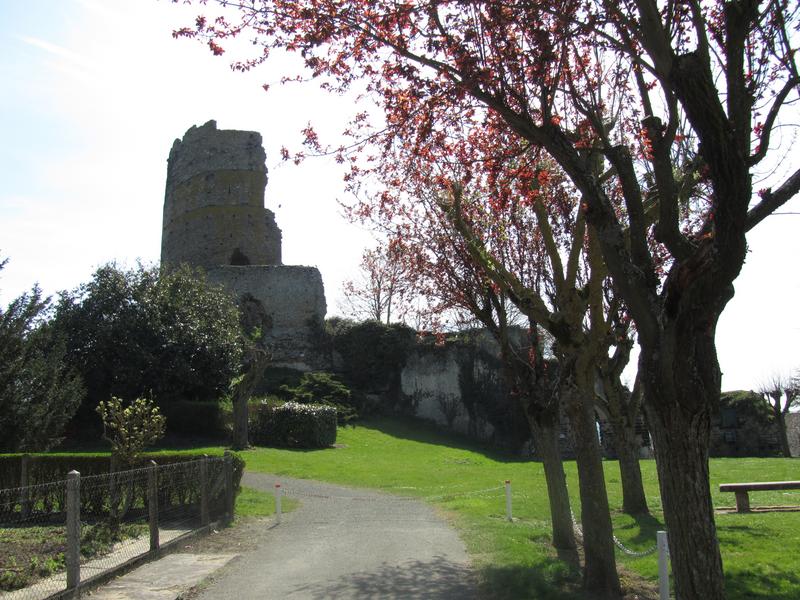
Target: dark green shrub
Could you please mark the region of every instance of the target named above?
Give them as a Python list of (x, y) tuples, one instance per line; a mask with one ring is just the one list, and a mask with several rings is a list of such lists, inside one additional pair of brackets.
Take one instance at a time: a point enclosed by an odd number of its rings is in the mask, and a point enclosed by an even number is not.
[(230, 381), (238, 373), (242, 352), (238, 310), (232, 297), (221, 288), (210, 284), (202, 273), (185, 267), (168, 271), (144, 267), (128, 270), (109, 264), (98, 269), (90, 281), (70, 293), (63, 293), (56, 310), (54, 325), (66, 340), (68, 362), (83, 376), (88, 394), (80, 412), (85, 423), (98, 423), (93, 412), (98, 402), (114, 396), (130, 401), (138, 397), (152, 398), (161, 408), (176, 400), (198, 400), (215, 401), (226, 392)]
[(304, 373), (298, 385), (294, 388), (286, 385), (281, 387), (281, 394), (286, 400), (303, 404), (321, 404), (334, 407), (337, 413), (338, 423), (347, 423), (358, 417), (359, 405), (356, 397), (351, 390), (332, 374), (324, 372)]
[(399, 374), (409, 353), (415, 344), (417, 335), (415, 331), (403, 324), (386, 325), (377, 321), (366, 321), (358, 323), (348, 320), (335, 318), (326, 321), (325, 332), (333, 351), (341, 357), (343, 374), (347, 382), (353, 387), (364, 391), (383, 390), (396, 386), (399, 380)]
[(287, 402), (278, 406), (263, 403), (250, 417), (250, 439), (254, 444), (267, 446), (301, 448), (323, 448), (335, 444), (337, 430), (336, 409), (330, 406)]
[(295, 387), (299, 384), (304, 372), (286, 367), (267, 366), (260, 382), (255, 391), (256, 396), (263, 396), (276, 395), (280, 393), (282, 387), (286, 386), (291, 387)]
[(166, 403), (161, 411), (167, 420), (167, 433), (215, 438), (221, 438), (227, 435), (226, 425), (227, 417), (226, 412), (227, 408), (223, 403), (204, 401), (194, 401), (185, 400)]

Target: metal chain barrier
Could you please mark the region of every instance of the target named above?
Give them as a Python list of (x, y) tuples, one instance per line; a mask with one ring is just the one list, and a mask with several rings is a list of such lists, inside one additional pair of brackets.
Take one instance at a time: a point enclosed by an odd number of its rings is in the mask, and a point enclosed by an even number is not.
[(476, 496), (503, 489), (503, 485), (485, 489), (418, 497), (386, 495), (389, 497), (361, 496), (347, 496), (331, 494), (321, 494), (301, 491), (286, 487), (281, 484), (282, 494), (286, 496), (322, 499), (330, 499), (369, 502), (379, 501), (386, 502), (387, 500), (399, 502), (429, 501), (446, 500), (464, 497)]
[[(654, 543), (653, 547), (643, 551), (636, 551), (628, 548), (612, 533), (612, 538), (615, 545), (618, 548), (624, 553), (635, 558), (645, 557), (653, 554), (658, 550), (658, 545)], [(575, 533), (582, 540), (583, 538), (583, 532), (581, 526), (576, 520), (572, 510), (570, 507), (570, 513)]]
[(445, 494), (441, 495), (423, 497), (421, 500), (432, 501), (455, 498), (477, 496), (504, 489), (504, 486), (497, 486), (490, 488), (466, 492)]

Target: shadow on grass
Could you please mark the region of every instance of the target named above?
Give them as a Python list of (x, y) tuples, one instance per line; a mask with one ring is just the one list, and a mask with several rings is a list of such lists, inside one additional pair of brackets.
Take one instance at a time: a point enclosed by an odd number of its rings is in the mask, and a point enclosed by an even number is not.
[(726, 588), (729, 598), (765, 600), (797, 600), (800, 589), (800, 575), (796, 571), (794, 562), (789, 559), (789, 564), (785, 566), (772, 564), (771, 565), (753, 564), (745, 571), (726, 571)]
[(521, 598), (535, 598), (539, 600), (577, 600), (583, 598), (580, 589), (580, 573), (561, 560), (552, 559), (532, 565), (487, 566), (481, 570), (481, 598), (496, 600), (517, 600)]
[(631, 535), (626, 533), (624, 538), (637, 545), (646, 545), (655, 543), (657, 531), (666, 529), (663, 522), (651, 514), (641, 514), (639, 515), (631, 515), (632, 521), (623, 524), (615, 523), (613, 528), (618, 532), (636, 532)]
[(770, 531), (762, 529), (756, 526), (721, 524), (717, 523), (717, 533), (721, 544), (725, 549), (740, 548), (746, 551), (752, 550), (765, 540), (772, 537)]
[(391, 437), (456, 449), (476, 452), (498, 462), (509, 463), (518, 463), (533, 462), (532, 458), (522, 457), (486, 444), (482, 444), (466, 436), (451, 432), (444, 431), (435, 425), (426, 421), (409, 417), (400, 417), (384, 418), (376, 417), (357, 422), (357, 426), (378, 431)]

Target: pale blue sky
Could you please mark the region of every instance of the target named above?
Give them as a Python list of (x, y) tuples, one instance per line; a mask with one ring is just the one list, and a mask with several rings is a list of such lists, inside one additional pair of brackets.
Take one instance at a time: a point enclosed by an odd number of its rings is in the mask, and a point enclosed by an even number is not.
[[(318, 265), (326, 285), (329, 314), (335, 313), (342, 280), (351, 275), (370, 236), (341, 219), (335, 199), (346, 199), (338, 165), (317, 158), (299, 167), (279, 162), (279, 147), (300, 145), (300, 131), (309, 120), (329, 139), (340, 132), (353, 107), (352, 100), (332, 97), (307, 86), (273, 87), (268, 95), (259, 85), (276, 80), (279, 74), (262, 69), (247, 75), (232, 73), (225, 60), (188, 41), (171, 39), (172, 29), (192, 22), (195, 11), (164, 0), (0, 0), (0, 132), (0, 253), (11, 261), (0, 274), (0, 301), (4, 304), (37, 281), (48, 294), (78, 285), (99, 265), (113, 259), (133, 264), (136, 259), (158, 260), (166, 159), (173, 140), (191, 126), (216, 118), (219, 128), (258, 130), (264, 138), (271, 178), (267, 190), (267, 207), (275, 211), (284, 236), (284, 263)], [(800, 253), (800, 216), (771, 216), (749, 237), (753, 251), (737, 284), (737, 294), (722, 317), (717, 337), (724, 389), (756, 387), (771, 372), (800, 366), (800, 315), (797, 310), (800, 288), (796, 258)], [(800, 211), (797, 198), (784, 211)], [(788, 135), (783, 141), (787, 147), (797, 142)], [(783, 161), (784, 170), (798, 165)]]
[(194, 10), (162, 0), (37, 0), (27, 3), (0, 1), (0, 71), (5, 91), (0, 97), (0, 128), (4, 133), (0, 153), (0, 217), (2, 221), (0, 252), (11, 260), (0, 276), (0, 301), (6, 302), (38, 281), (47, 293), (74, 286), (88, 278), (95, 267), (113, 259), (133, 264), (137, 258), (154, 262), (160, 254), (161, 217), (167, 156), (174, 139), (191, 126), (215, 118), (220, 128), (257, 130), (263, 134), (270, 169), (266, 198), (284, 233), (284, 263), (316, 265), (323, 271), (331, 313), (348, 266), (356, 264), (371, 236), (341, 219), (336, 199), (346, 199), (339, 171), (329, 159), (313, 159), (299, 167), (279, 161), (280, 146), (300, 147), (300, 131), (310, 120), (319, 121), (321, 132), (332, 136), (340, 131), (353, 102), (329, 96), (310, 86), (274, 87), (268, 95), (260, 85), (279, 76), (265, 71), (245, 76), (231, 72), (226, 59), (216, 57), (196, 43), (171, 38), (172, 29), (193, 22)]

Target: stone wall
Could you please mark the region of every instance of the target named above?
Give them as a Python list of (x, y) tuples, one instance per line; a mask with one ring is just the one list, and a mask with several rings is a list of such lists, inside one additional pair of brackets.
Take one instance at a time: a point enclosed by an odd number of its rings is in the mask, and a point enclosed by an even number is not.
[(709, 455), (713, 457), (736, 457), (779, 456), (781, 451), (776, 426), (762, 397), (753, 391), (740, 391), (722, 392), (718, 414), (712, 415)]
[(796, 412), (793, 412), (786, 415), (786, 426), (790, 450), (792, 457), (800, 457), (800, 413)]
[(216, 122), (212, 120), (199, 127), (192, 126), (180, 140), (175, 140), (169, 156), (163, 217), (161, 265), (187, 264), (205, 269), (211, 281), (223, 285), (237, 297), (248, 324), (258, 326), (263, 334), (263, 343), (271, 354), (273, 366), (285, 366), (301, 370), (329, 368), (330, 361), (318, 347), (318, 327), (325, 319), (326, 303), (321, 275), (315, 267), (281, 265), (281, 234), (273, 213), (263, 206), (267, 174), (262, 137), (256, 132), (217, 129)]
[(281, 263), (281, 234), (272, 212), (264, 208), (264, 191), (268, 179), (261, 135), (255, 132), (217, 129), (215, 120), (202, 126), (189, 128), (182, 140), (175, 140), (169, 156), (163, 218), (161, 264), (179, 264), (185, 262), (196, 266), (213, 267), (220, 265), (268, 265)]
[(432, 421), (444, 428), (515, 452), (523, 452), (530, 447), (527, 423), (502, 376), (498, 359), (499, 347), (487, 332), (474, 332), (467, 339), (438, 346), (423, 343), (410, 353), (400, 375), (401, 394), (408, 398), (413, 416)]
[[(432, 349), (413, 352), (409, 357), (401, 373), (401, 390), (411, 401), (414, 416), (429, 420), (466, 435), (470, 429), (469, 414), (463, 401), (460, 383), (463, 363), (457, 356), (458, 350), (451, 347), (437, 351)], [(482, 424), (478, 428), (483, 434), (484, 439), (489, 439), (494, 428), (488, 424)]]
[(320, 350), (316, 327), (323, 322), (326, 311), (326, 302), (321, 274), (317, 268), (302, 266), (222, 266), (207, 270), (209, 280), (235, 291), (237, 295), (258, 303), (253, 309), (260, 313), (261, 326), (265, 344), (272, 354), (272, 366), (284, 366), (302, 370), (328, 368), (330, 360)]

